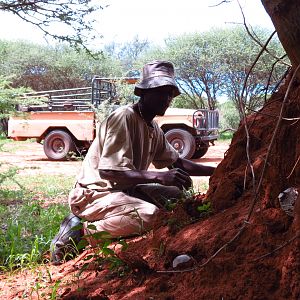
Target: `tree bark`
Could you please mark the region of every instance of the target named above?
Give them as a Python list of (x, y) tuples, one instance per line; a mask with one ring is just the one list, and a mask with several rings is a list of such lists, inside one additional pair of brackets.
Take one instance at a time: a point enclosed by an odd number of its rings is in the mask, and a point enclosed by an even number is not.
[(277, 32), (279, 38), (287, 54), (291, 61), (294, 68), (298, 66), (300, 62), (300, 0), (261, 0), (262, 3), (266, 11), (269, 15), (272, 21)]

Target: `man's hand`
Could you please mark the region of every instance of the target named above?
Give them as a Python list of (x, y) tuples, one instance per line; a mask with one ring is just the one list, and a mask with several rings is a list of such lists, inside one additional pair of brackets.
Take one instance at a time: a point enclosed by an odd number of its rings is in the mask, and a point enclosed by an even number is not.
[(102, 179), (104, 179), (121, 184), (129, 185), (133, 186), (138, 184), (157, 183), (168, 186), (176, 186), (181, 189), (189, 189), (192, 185), (192, 181), (188, 173), (183, 170), (179, 168), (175, 168), (168, 171), (148, 171), (144, 170), (140, 171), (136, 170), (121, 171), (111, 170), (100, 170), (99, 173)]
[(179, 168), (183, 170), (188, 174), (191, 176), (211, 176), (213, 173), (215, 169), (215, 167), (202, 165), (203, 164), (198, 164), (192, 161), (186, 159), (178, 158), (178, 160), (174, 163), (173, 163), (172, 167)]
[(160, 184), (168, 186), (176, 186), (182, 190), (185, 189), (189, 189), (192, 185), (192, 181), (188, 173), (179, 168), (175, 168), (165, 172), (159, 172), (157, 176), (157, 178)]

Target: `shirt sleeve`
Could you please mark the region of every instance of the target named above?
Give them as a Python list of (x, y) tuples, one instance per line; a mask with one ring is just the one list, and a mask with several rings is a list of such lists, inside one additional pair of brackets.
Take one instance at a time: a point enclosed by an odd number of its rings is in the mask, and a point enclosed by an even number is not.
[(98, 169), (103, 170), (115, 170), (119, 171), (134, 170), (135, 168), (133, 164), (133, 153), (131, 136), (135, 133), (129, 132), (134, 130), (132, 119), (128, 114), (124, 113), (112, 114), (107, 120), (105, 134), (100, 134), (99, 138), (100, 142), (103, 146), (102, 153), (99, 162)]
[(153, 165), (158, 169), (164, 168), (169, 166), (176, 162), (179, 157), (178, 153), (171, 145), (166, 139), (164, 134), (162, 130), (157, 126), (158, 133), (158, 137), (157, 142), (158, 140), (157, 150), (154, 157), (153, 161)]

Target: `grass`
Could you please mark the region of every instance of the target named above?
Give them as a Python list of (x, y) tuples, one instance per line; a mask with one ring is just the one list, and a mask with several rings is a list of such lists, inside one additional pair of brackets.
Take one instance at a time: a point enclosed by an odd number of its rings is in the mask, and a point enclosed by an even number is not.
[[(26, 176), (17, 174), (17, 168), (11, 167), (5, 163), (0, 164), (0, 260), (0, 272), (13, 270), (26, 267), (32, 267), (43, 262), (46, 253), (49, 249), (51, 241), (58, 231), (61, 221), (69, 212), (67, 201), (68, 194), (73, 185), (75, 180), (73, 176), (55, 175), (43, 175), (45, 174)], [(0, 151), (14, 152), (22, 148), (24, 143), (11, 141), (0, 135)]]
[(219, 140), (224, 141), (231, 140), (233, 136), (233, 132), (229, 131), (227, 131), (222, 133), (221, 133), (218, 139)]
[(0, 137), (0, 151), (2, 151), (10, 153), (15, 153), (20, 150), (24, 148), (24, 144), (26, 144), (36, 142), (36, 140), (34, 139), (29, 139), (25, 141), (14, 141), (11, 139)]
[[(0, 271), (11, 271), (17, 268), (20, 268), (37, 265), (43, 261), (43, 256), (50, 246), (51, 240), (58, 231), (61, 220), (70, 212), (66, 202), (68, 193), (73, 185), (74, 178), (61, 175), (57, 175), (51, 176), (47, 175), (29, 176), (25, 177), (16, 175), (11, 179), (7, 179), (1, 184), (0, 201)], [(61, 200), (61, 204), (56, 202)]]
[(194, 177), (193, 180), (194, 191), (197, 192), (205, 193), (207, 190), (209, 185), (208, 180), (200, 177)]
[(51, 200), (51, 198), (56, 198), (60, 196), (67, 196), (74, 183), (75, 178), (73, 176), (57, 175), (49, 175), (41, 174), (39, 175), (30, 176), (18, 175), (14, 176), (13, 180), (7, 179), (2, 185), (2, 189), (5, 190), (17, 192), (21, 192), (24, 188), (24, 196), (31, 199), (43, 200)]

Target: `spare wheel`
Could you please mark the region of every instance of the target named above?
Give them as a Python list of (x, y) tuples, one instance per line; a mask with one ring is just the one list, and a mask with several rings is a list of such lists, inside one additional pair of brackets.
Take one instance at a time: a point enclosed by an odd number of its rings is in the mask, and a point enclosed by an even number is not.
[(179, 157), (182, 158), (190, 159), (193, 155), (195, 151), (196, 145), (194, 137), (187, 131), (182, 129), (174, 129), (167, 131), (165, 134), (165, 136), (168, 141), (179, 154)]
[(200, 142), (200, 143), (201, 144), (197, 145), (197, 150), (196, 148), (194, 155), (193, 153), (192, 159), (197, 159), (203, 157), (207, 152), (209, 148), (209, 144), (204, 142)]

